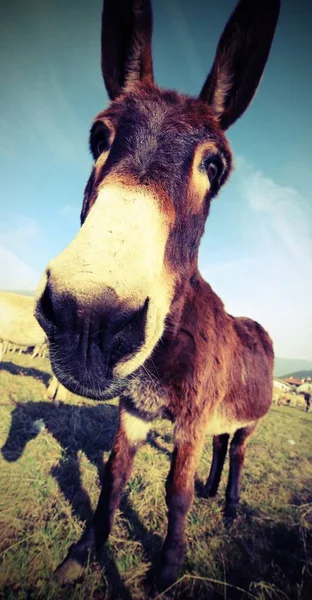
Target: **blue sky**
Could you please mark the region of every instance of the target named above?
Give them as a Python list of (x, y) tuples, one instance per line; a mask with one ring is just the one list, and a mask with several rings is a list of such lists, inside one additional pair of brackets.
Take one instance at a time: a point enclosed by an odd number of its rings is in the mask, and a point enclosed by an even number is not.
[[(258, 92), (247, 112), (229, 131), (229, 137), (236, 159), (236, 172), (213, 204), (200, 250), (200, 269), (232, 314), (251, 316), (263, 324), (273, 337), (277, 356), (312, 359), (312, 190), (311, 147), (312, 122), (311, 111), (312, 85), (312, 3), (284, 0), (279, 24), (269, 61)], [(91, 158), (88, 151), (88, 133), (92, 119), (108, 102), (100, 71), (100, 24), (101, 0), (6, 0), (3, 4), (0, 32), (0, 174), (1, 178), (0, 261), (0, 289), (34, 289), (47, 262), (65, 247), (79, 228), (79, 215), (83, 191), (91, 166)], [(217, 4), (201, 0), (154, 0), (154, 29), (153, 48), (156, 82), (163, 87), (170, 87), (195, 95), (199, 92), (212, 63), (218, 39), (235, 3), (231, 0), (220, 0)]]

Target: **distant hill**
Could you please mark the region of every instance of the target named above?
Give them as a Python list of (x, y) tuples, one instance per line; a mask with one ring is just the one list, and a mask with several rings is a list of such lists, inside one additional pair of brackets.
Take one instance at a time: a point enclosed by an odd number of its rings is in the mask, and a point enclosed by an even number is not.
[(308, 378), (308, 377), (312, 378), (312, 369), (308, 370), (302, 370), (285, 374), (281, 376), (282, 379), (290, 377), (292, 377), (300, 379)]
[(285, 377), (293, 375), (295, 377), (301, 378), (306, 377), (312, 376), (312, 360), (296, 359), (289, 359), (276, 357), (274, 365), (274, 376), (279, 377)]

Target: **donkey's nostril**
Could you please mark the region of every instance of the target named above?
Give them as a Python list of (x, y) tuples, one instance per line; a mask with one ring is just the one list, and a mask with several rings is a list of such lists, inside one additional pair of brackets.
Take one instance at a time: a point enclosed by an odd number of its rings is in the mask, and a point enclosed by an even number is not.
[(51, 288), (48, 282), (38, 304), (36, 312), (36, 316), (40, 324), (46, 332), (50, 327), (52, 325), (56, 325), (56, 314), (53, 305)]
[(55, 290), (52, 284), (48, 282), (37, 305), (36, 314), (38, 321), (48, 336), (54, 348), (62, 349), (54, 366), (62, 364), (62, 369), (72, 373), (75, 380), (79, 380), (82, 371), (89, 376), (89, 372), (97, 373), (101, 372), (103, 377), (107, 378), (107, 369), (111, 369), (123, 358), (138, 351), (145, 341), (146, 333), (146, 325), (149, 302), (148, 297), (140, 309), (130, 310), (121, 305), (106, 304), (101, 297), (88, 303), (82, 303), (78, 304), (76, 298), (69, 294), (59, 293)]
[(145, 340), (146, 321), (149, 302), (149, 298), (147, 298), (143, 306), (129, 315), (127, 319), (119, 323), (118, 328), (115, 329), (114, 337), (111, 351), (110, 360), (111, 365), (116, 364), (120, 359), (133, 352), (138, 350)]
[(147, 311), (149, 302), (149, 298), (147, 298), (141, 308), (137, 310), (131, 312), (119, 319), (114, 320), (112, 317), (111, 329), (115, 336), (130, 326), (134, 327), (140, 323), (146, 316)]

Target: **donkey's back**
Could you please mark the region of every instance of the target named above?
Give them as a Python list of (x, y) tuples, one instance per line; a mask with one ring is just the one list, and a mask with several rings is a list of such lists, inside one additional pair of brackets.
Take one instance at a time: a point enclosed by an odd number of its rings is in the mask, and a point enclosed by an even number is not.
[(0, 340), (9, 342), (21, 346), (40, 346), (45, 342), (47, 338), (45, 333), (38, 323), (34, 316), (34, 297), (14, 293), (4, 292), (0, 292)]

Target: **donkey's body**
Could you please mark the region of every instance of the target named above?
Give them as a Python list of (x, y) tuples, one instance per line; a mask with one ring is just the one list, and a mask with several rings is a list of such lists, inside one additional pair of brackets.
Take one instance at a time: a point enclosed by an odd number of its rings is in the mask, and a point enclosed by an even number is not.
[(40, 346), (46, 342), (46, 334), (40, 326), (34, 316), (34, 297), (31, 297), (19, 294), (6, 292), (0, 292), (0, 340), (21, 346), (29, 347), (34, 346)]
[[(163, 334), (161, 343), (129, 382), (128, 391), (133, 406), (140, 416), (148, 421), (163, 417), (182, 424), (199, 418), (202, 425), (210, 434), (234, 433), (238, 428), (251, 424), (266, 413), (272, 398), (272, 378), (273, 358), (272, 345), (269, 336), (258, 323), (246, 318), (235, 318), (227, 314), (220, 299), (198, 273), (188, 285), (183, 297), (183, 308), (174, 306), (173, 322), (167, 320), (167, 331)], [(192, 400), (196, 393), (196, 403)]]
[(231, 444), (229, 480), (226, 495), (226, 516), (234, 519), (239, 499), (240, 477), (247, 440), (269, 408), (272, 396), (273, 349), (270, 338), (258, 323), (244, 318), (234, 318), (226, 313), (222, 303), (198, 272), (198, 249), (211, 201), (231, 172), (231, 152), (224, 132), (246, 109), (257, 87), (269, 53), (279, 10), (279, 0), (241, 0), (221, 37), (213, 67), (198, 99), (159, 89), (154, 83), (151, 56), (151, 11), (149, 2), (141, 0), (106, 0), (104, 4), (102, 35), (102, 70), (112, 104), (97, 116), (91, 130), (90, 144), (95, 163), (85, 193), (81, 216), (82, 226), (75, 239), (47, 268), (38, 293), (37, 318), (49, 336), (53, 370), (63, 384), (73, 391), (92, 398), (106, 399), (120, 393), (120, 422), (113, 449), (106, 466), (102, 491), (93, 520), (57, 572), (63, 582), (73, 579), (80, 573), (89, 553), (100, 549), (108, 537), (123, 488), (130, 474), (135, 454), (155, 418), (168, 418), (175, 423), (173, 459), (166, 486), (166, 500), (168, 508), (168, 531), (163, 550), (162, 584), (166, 585), (176, 578), (183, 561), (185, 544), (184, 533), (185, 519), (193, 496), (195, 472), (206, 432), (214, 436), (213, 462), (204, 491), (206, 495), (214, 495), (218, 488), (230, 434), (234, 434)]

